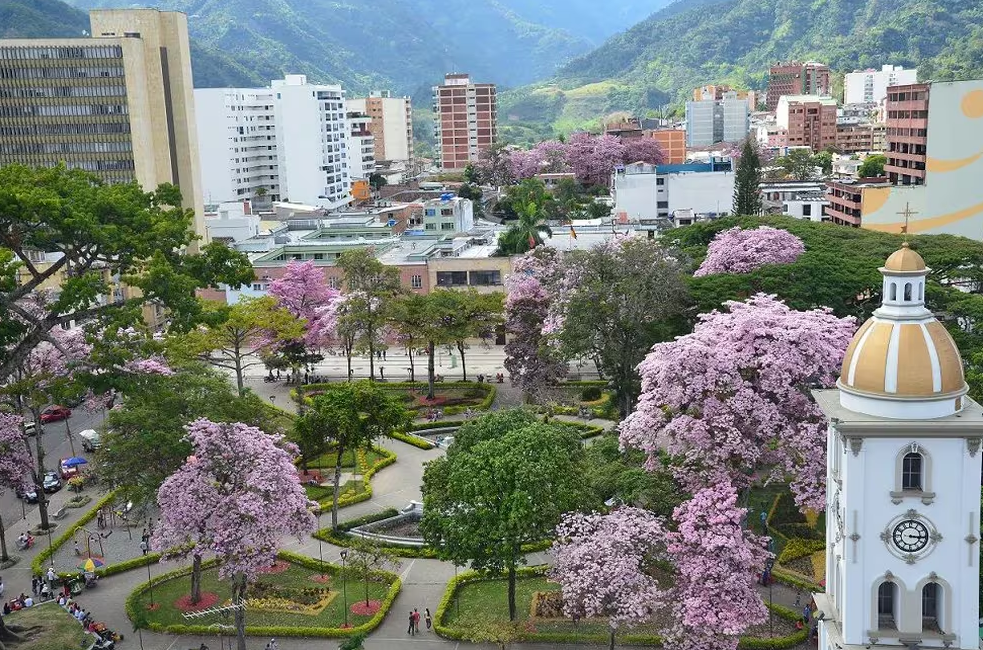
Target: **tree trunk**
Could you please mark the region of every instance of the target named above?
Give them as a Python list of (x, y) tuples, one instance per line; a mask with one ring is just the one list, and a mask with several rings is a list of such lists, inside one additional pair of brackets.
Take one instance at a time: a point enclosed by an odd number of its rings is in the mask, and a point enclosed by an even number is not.
[(193, 554), (193, 560), (191, 576), (191, 604), (197, 604), (201, 599), (201, 585), (202, 563), (201, 555)]
[[(245, 607), (240, 607), (234, 611), (234, 620), (237, 636), (237, 650), (247, 650), (245, 632)], [(233, 579), (233, 603), (237, 605), (243, 605), (245, 600), (246, 585), (247, 586), (245, 574), (241, 572), (237, 572)]]
[(516, 566), (514, 561), (509, 565), (508, 576), (508, 595), (509, 617), (510, 622), (514, 622), (516, 619)]
[(462, 340), (456, 342), (458, 350), (460, 354), (462, 367), (463, 381), (467, 381), (467, 377), (465, 359), (465, 342)]
[(1, 516), (0, 519), (0, 561), (8, 561), (9, 559), (8, 549), (7, 548), (5, 535), (4, 524)]
[(345, 343), (345, 350), (347, 365), (347, 380), (350, 382), (352, 379), (352, 346)]
[(432, 400), (435, 396), (435, 346), (434, 342), (430, 341), (428, 344), (428, 399)]
[(340, 495), (340, 481), (344, 448), (342, 445), (338, 445), (334, 477), (332, 511), (332, 530), (337, 532), (338, 526), (338, 506)]
[(69, 424), (69, 421), (66, 417), (65, 421), (65, 425), (66, 437), (70, 445), (71, 453), (73, 457), (77, 455), (76, 452), (72, 435)]
[(369, 595), (369, 572), (367, 569), (364, 575), (365, 599), (365, 604), (368, 609), (370, 604)]
[(235, 354), (235, 369), (238, 393), (241, 397), (245, 394), (244, 381), (241, 355), (239, 345), (236, 345), (234, 350)]
[(374, 372), (375, 350), (373, 338), (370, 332), (369, 345), (370, 377), (371, 382), (375, 380)]
[(615, 650), (615, 636), (616, 630), (611, 626), (609, 636), (609, 650)]
[(407, 350), (409, 359), (410, 367), (410, 381), (413, 382), (415, 381), (415, 371), (413, 354), (412, 347), (408, 345)]

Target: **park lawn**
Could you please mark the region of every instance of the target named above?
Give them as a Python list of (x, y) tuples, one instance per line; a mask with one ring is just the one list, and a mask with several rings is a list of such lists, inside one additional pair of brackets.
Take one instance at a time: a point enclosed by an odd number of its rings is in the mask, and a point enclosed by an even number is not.
[[(323, 454), (307, 462), (308, 468), (315, 469), (334, 469), (337, 459), (337, 454), (334, 450)], [(347, 450), (342, 457), (342, 469), (350, 469), (356, 467), (357, 455), (355, 450)], [(365, 461), (370, 468), (385, 457), (374, 449), (365, 451)], [(368, 468), (362, 467), (362, 471)], [(331, 477), (325, 475), (326, 479)]]
[[(321, 502), (326, 501), (330, 502), (333, 498), (333, 486), (309, 485), (304, 484), (304, 488), (308, 498), (314, 501)], [(361, 480), (350, 480), (341, 484), (340, 495), (343, 496), (346, 492), (350, 490), (356, 493), (364, 490), (364, 486)]]
[(88, 648), (94, 640), (92, 636), (85, 633), (83, 627), (69, 614), (57, 604), (47, 604), (21, 610), (4, 617), (7, 625), (15, 625), (27, 627), (39, 626), (43, 628), (25, 643), (10, 645), (18, 650), (67, 650)]
[[(331, 628), (341, 627), (344, 623), (345, 598), (342, 593), (347, 585), (347, 602), (349, 607), (354, 603), (364, 599), (365, 593), (364, 583), (357, 580), (348, 580), (346, 585), (336, 574), (325, 584), (337, 595), (320, 614), (312, 615), (297, 613), (260, 611), (253, 609), (247, 609), (246, 626), (326, 627)], [(190, 593), (190, 575), (183, 575), (159, 584), (154, 583), (153, 592), (155, 602), (161, 604), (157, 610), (147, 612), (148, 621), (166, 625), (208, 625), (219, 621), (220, 617), (186, 620), (174, 605), (175, 600)], [(316, 570), (292, 564), (285, 572), (277, 574), (261, 574), (257, 581), (291, 588), (320, 587), (325, 585), (311, 579), (317, 575)], [(229, 582), (219, 580), (217, 566), (204, 570), (202, 577), (202, 591), (216, 593), (219, 597), (219, 604), (228, 604), (231, 599), (231, 586)], [(369, 581), (369, 599), (383, 601), (391, 584)], [(349, 612), (349, 622), (353, 627), (368, 622), (373, 616), (362, 616)], [(150, 592), (146, 591), (137, 597), (137, 606), (145, 609), (150, 601)]]

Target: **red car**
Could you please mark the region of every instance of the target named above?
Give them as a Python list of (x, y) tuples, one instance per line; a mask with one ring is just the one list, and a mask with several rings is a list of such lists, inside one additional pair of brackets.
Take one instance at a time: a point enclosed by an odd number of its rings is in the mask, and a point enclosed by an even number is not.
[(41, 414), (40, 419), (43, 424), (68, 419), (72, 414), (71, 410), (65, 407), (56, 405), (52, 405), (44, 409)]

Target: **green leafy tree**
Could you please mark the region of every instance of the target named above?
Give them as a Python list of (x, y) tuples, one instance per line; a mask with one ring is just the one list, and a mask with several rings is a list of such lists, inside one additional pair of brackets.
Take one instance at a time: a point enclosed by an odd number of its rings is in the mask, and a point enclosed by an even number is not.
[(424, 342), (428, 355), (428, 398), (432, 400), (435, 396), (435, 364), (436, 348), (441, 345), (450, 345), (467, 336), (467, 324), (463, 322), (460, 312), (461, 301), (459, 292), (439, 288), (427, 295), (414, 294), (403, 296), (393, 311), (393, 321), (397, 330), (417, 341)]
[[(203, 246), (195, 253), (196, 239), (192, 229), (193, 211), (181, 208), (181, 195), (176, 186), (165, 184), (147, 193), (136, 182), (108, 185), (91, 173), (62, 166), (36, 169), (17, 164), (0, 167), (0, 249), (5, 251), (0, 259), (4, 280), (0, 282), (0, 346), (6, 349), (0, 361), (0, 384), (7, 379), (41, 341), (51, 341), (50, 331), (73, 321), (93, 329), (142, 326), (144, 305), (156, 304), (166, 309), (172, 329), (187, 329), (195, 324), (202, 311), (195, 290), (224, 283), (236, 288), (254, 277), (248, 258), (217, 243)], [(46, 293), (49, 299), (41, 305), (31, 298), (55, 282), (60, 282), (57, 293)], [(51, 254), (52, 262), (37, 263), (37, 251)], [(13, 273), (22, 268), (22, 278), (19, 283)]]
[(762, 181), (761, 162), (757, 147), (753, 139), (749, 135), (742, 144), (742, 148), (735, 175), (735, 185), (733, 202), (735, 214), (755, 216), (762, 212), (762, 204), (760, 190), (760, 185)]
[(526, 179), (517, 187), (511, 188), (509, 197), (510, 203), (518, 218), (499, 238), (499, 253), (505, 255), (521, 254), (543, 243), (545, 235), (551, 237), (552, 231), (547, 224), (547, 220), (556, 216), (557, 211), (556, 200), (546, 191), (544, 183), (537, 179)]
[(878, 154), (873, 154), (867, 156), (858, 168), (858, 176), (862, 178), (871, 178), (884, 176), (884, 168), (888, 158), (884, 155)]
[(370, 367), (370, 378), (374, 380), (375, 368), (375, 352), (381, 342), (381, 336), (394, 301), (401, 292), (399, 270), (376, 259), (374, 248), (350, 249), (341, 254), (337, 263), (344, 273), (345, 297), (344, 314), (339, 317), (341, 329), (355, 333), (357, 348), (368, 352)]
[(359, 381), (350, 383), (340, 383), (312, 399), (310, 405), (296, 421), (296, 431), (301, 438), (310, 441), (320, 437), (325, 447), (330, 441), (337, 456), (334, 471), (334, 488), (332, 504), (332, 528), (336, 530), (338, 525), (338, 505), (343, 458), (346, 452), (369, 448), (374, 441), (382, 437), (391, 435), (393, 431), (405, 426), (409, 420), (408, 415), (399, 396), (370, 381)]
[(456, 291), (459, 310), (456, 320), (459, 325), (454, 327), (457, 337), (453, 340), (460, 355), (462, 367), (462, 379), (467, 382), (466, 361), (466, 352), (469, 347), (468, 339), (480, 339), (484, 340), (492, 336), (496, 327), (503, 322), (503, 309), (504, 295), (499, 292), (484, 294), (478, 293), (475, 289), (471, 288), (466, 291)]
[(286, 342), (302, 339), (304, 332), (304, 323), (294, 318), (288, 310), (277, 306), (276, 298), (269, 296), (258, 298), (245, 298), (231, 306), (212, 304), (204, 308), (212, 317), (211, 322), (185, 334), (172, 337), (170, 348), (173, 354), (186, 358), (196, 358), (214, 366), (235, 372), (237, 388), (240, 395), (245, 394), (244, 373), (248, 368), (262, 363), (262, 357), (271, 350)]
[(190, 363), (177, 367), (174, 376), (149, 375), (129, 387), (119, 400), (119, 407), (108, 411), (101, 444), (96, 454), (96, 473), (105, 484), (122, 488), (122, 498), (138, 504), (153, 504), (158, 489), (164, 480), (182, 465), (192, 450), (186, 438), (185, 425), (199, 418), (206, 418), (218, 422), (241, 422), (258, 427), (269, 433), (282, 432), (284, 421), (255, 394), (238, 395), (224, 375), (200, 363)]
[(555, 335), (562, 353), (568, 358), (591, 358), (601, 373), (610, 381), (617, 392), (622, 416), (629, 414), (641, 388), (636, 368), (652, 345), (680, 333), (681, 317), (687, 305), (685, 274), (689, 262), (680, 252), (644, 238), (623, 238), (589, 250), (572, 252), (562, 261), (566, 287), (556, 301), (563, 324)]
[(586, 209), (586, 216), (590, 219), (601, 219), (610, 217), (613, 209), (610, 204), (594, 200), (587, 204)]
[(593, 441), (586, 449), (586, 480), (600, 501), (613, 500), (617, 503), (647, 509), (670, 520), (674, 509), (688, 498), (666, 470), (649, 471), (644, 468), (646, 458), (643, 453), (632, 449), (622, 450), (618, 435), (605, 435)]
[(469, 162), (464, 169), (464, 180), (466, 184), (473, 185), (480, 185), (480, 176), (477, 170), (473, 164)]
[(823, 175), (828, 175), (832, 173), (833, 156), (833, 152), (829, 150), (825, 150), (816, 154), (813, 158), (815, 165), (821, 168)]
[(479, 185), (470, 182), (466, 182), (459, 187), (458, 194), (459, 197), (468, 199), (472, 201), (473, 207), (474, 217), (479, 218), (484, 215), (483, 200), (483, 191)]
[(383, 187), (388, 186), (388, 181), (386, 177), (382, 174), (377, 172), (372, 172), (369, 177), (369, 184), (373, 191), (379, 191)]
[(378, 572), (392, 569), (400, 566), (392, 549), (382, 545), (373, 543), (359, 538), (353, 538), (346, 561), (346, 567), (350, 578), (361, 581), (364, 586), (365, 605), (369, 607), (369, 585)]
[(516, 570), (526, 560), (521, 545), (550, 538), (562, 514), (590, 505), (591, 496), (581, 477), (583, 470), (583, 449), (575, 432), (542, 424), (532, 424), (515, 429), (502, 427), (498, 436), (479, 442), (466, 451), (432, 461), (424, 471), (424, 513), (419, 528), (429, 544), (438, 550), (442, 558), (462, 565), (470, 562), (475, 569), (493, 574), (507, 573), (510, 621), (516, 620)]
[(790, 150), (786, 156), (780, 157), (775, 161), (776, 165), (782, 170), (787, 178), (794, 180), (804, 181), (813, 179), (816, 174), (815, 169), (817, 164), (811, 151), (805, 148)]

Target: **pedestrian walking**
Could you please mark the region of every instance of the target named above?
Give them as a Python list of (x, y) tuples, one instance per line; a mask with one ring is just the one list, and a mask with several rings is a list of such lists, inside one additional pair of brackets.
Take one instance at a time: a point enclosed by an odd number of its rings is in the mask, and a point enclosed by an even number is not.
[(146, 541), (141, 541), (140, 544), (140, 549), (144, 557), (148, 554), (148, 546)]
[(382, 358), (385, 362), (386, 358), (386, 351), (384, 348), (382, 351)]
[(432, 617), (429, 608), (425, 608), (425, 619), (426, 627), (428, 631), (432, 628)]
[(38, 592), (38, 578), (36, 575), (32, 575), (32, 583), (31, 587), (32, 589), (32, 593), (36, 595)]
[(380, 372), (380, 379), (382, 380), (386, 379), (384, 377), (384, 367), (380, 366), (379, 370)]
[(808, 604), (803, 607), (802, 611), (803, 619), (803, 624), (807, 626), (809, 625), (811, 616), (811, 609)]
[(409, 635), (413, 636), (415, 632), (414, 617), (414, 611), (410, 611), (408, 619), (409, 623), (407, 631)]
[(49, 583), (53, 586), (58, 577), (52, 565), (48, 570), (47, 575), (47, 579)]
[(417, 609), (414, 609), (413, 614), (413, 623), (415, 632), (419, 632), (420, 621), (421, 617)]

